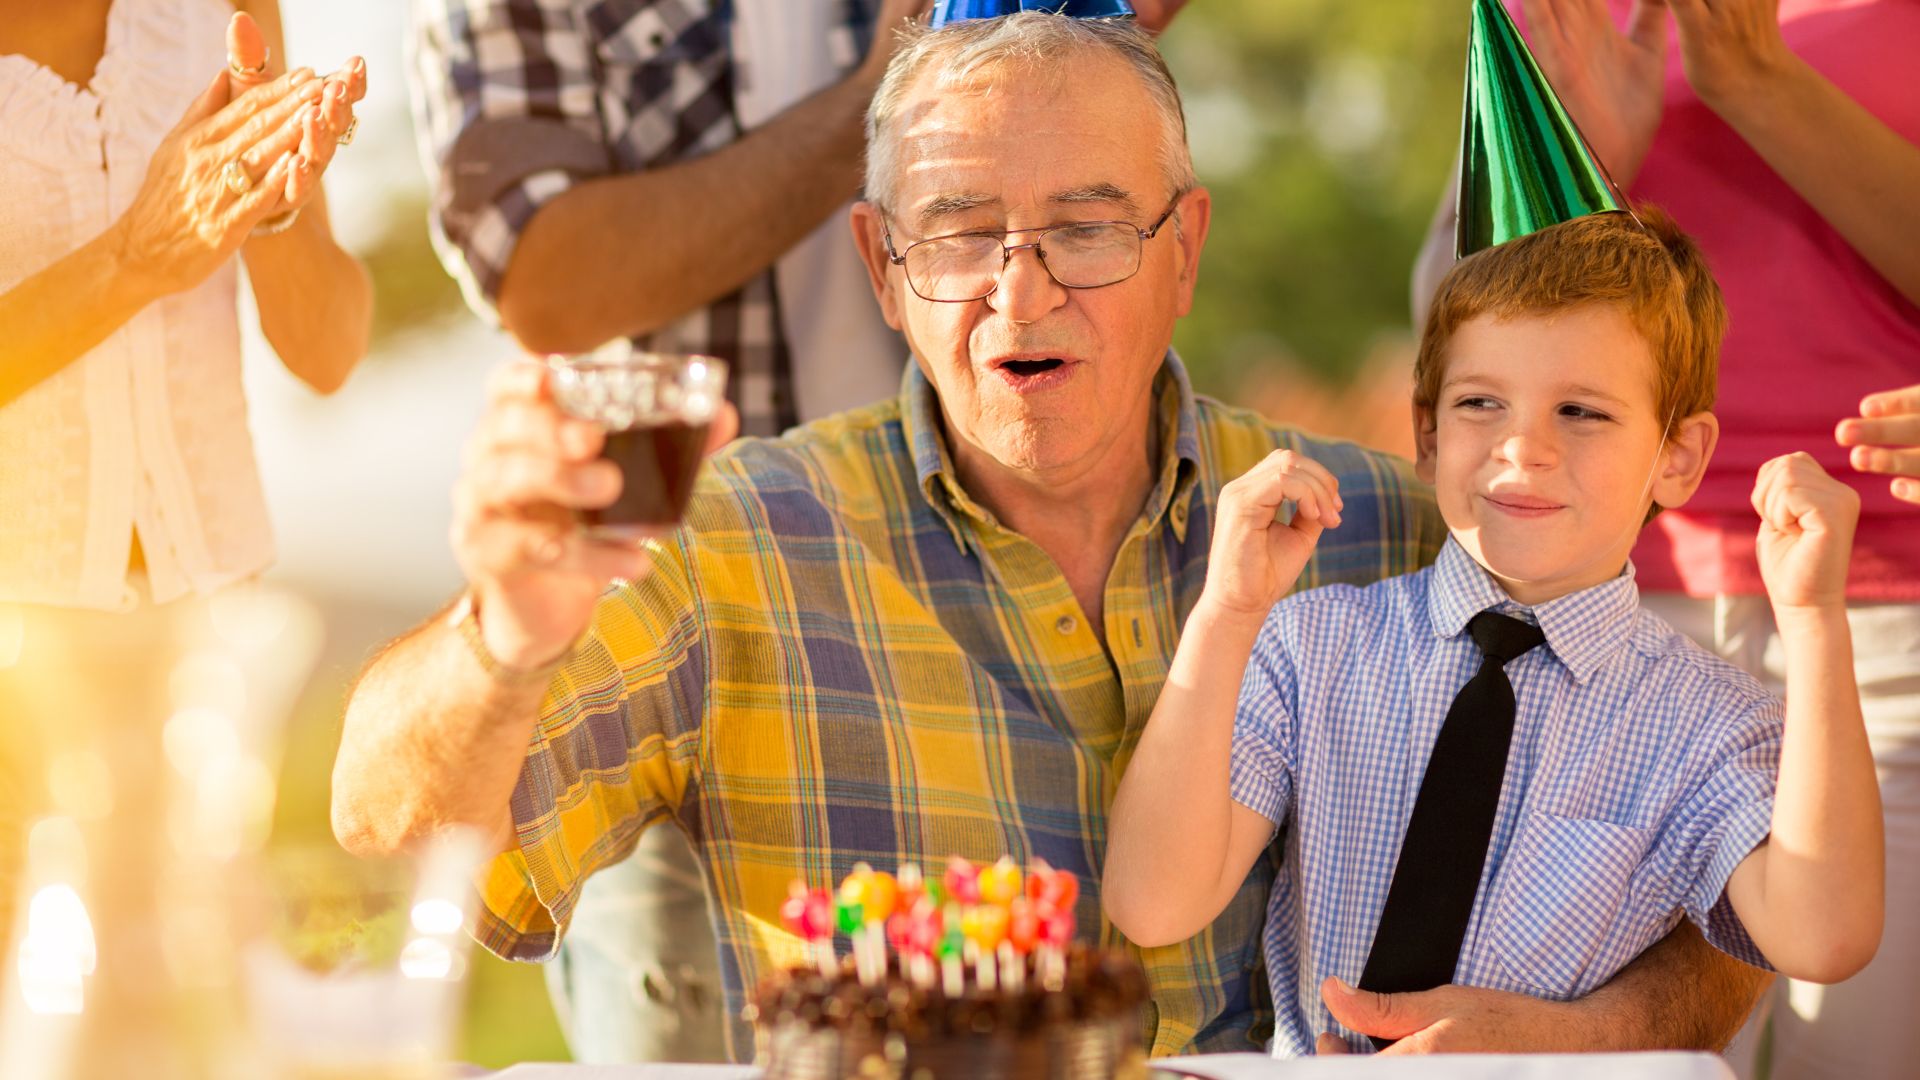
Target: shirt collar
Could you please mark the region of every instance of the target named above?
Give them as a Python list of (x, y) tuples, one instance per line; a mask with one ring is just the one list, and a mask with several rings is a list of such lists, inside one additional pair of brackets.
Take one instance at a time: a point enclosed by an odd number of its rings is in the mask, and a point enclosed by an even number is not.
[[(918, 485), (925, 499), (947, 527), (963, 552), (969, 546), (963, 517), (991, 527), (998, 524), (991, 512), (977, 504), (961, 486), (944, 434), (937, 395), (916, 362), (909, 361), (902, 379), (901, 410), (904, 434), (914, 462)], [(1170, 348), (1154, 383), (1161, 462), (1158, 479), (1142, 510), (1148, 522), (1156, 523), (1165, 515), (1179, 540), (1185, 540), (1189, 506), (1200, 464), (1197, 406), (1187, 373), (1177, 354)], [(1164, 435), (1173, 432), (1171, 441)]]
[(1598, 585), (1531, 607), (1514, 602), (1487, 572), (1450, 536), (1434, 564), (1428, 592), (1429, 619), (1437, 637), (1455, 637), (1463, 633), (1471, 617), (1490, 609), (1539, 624), (1551, 651), (1582, 686), (1625, 645), (1633, 626), (1639, 600), (1633, 565), (1629, 562), (1620, 575)]

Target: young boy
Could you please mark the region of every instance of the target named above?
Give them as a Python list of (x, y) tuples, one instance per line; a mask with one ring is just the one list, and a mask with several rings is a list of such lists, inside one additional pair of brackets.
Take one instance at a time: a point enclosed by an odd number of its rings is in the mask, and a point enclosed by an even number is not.
[(1628, 556), (1643, 522), (1693, 493), (1718, 435), (1711, 408), (1725, 308), (1697, 249), (1658, 211), (1581, 217), (1468, 257), (1442, 285), (1423, 336), (1413, 397), (1421, 476), (1433, 484), (1451, 536), (1433, 568), (1361, 589), (1339, 585), (1286, 598), (1322, 530), (1339, 526), (1341, 503), (1333, 476), (1312, 462), (1281, 451), (1223, 489), (1204, 593), (1186, 624), (1165, 688), (1121, 783), (1112, 814), (1102, 902), (1115, 925), (1141, 946), (1177, 942), (1207, 927), (1283, 824), (1287, 826), (1264, 942), (1276, 1011), (1276, 1055), (1312, 1054), (1317, 1033), (1336, 1030), (1357, 1051), (1367, 1042), (1334, 1025), (1321, 992), (1419, 990), (1451, 981), (1567, 1000), (1595, 989), (1686, 916), (1728, 954), (1811, 981), (1844, 980), (1872, 957), (1881, 930), (1883, 861), (1878, 795), (1855, 686), (1842, 596), (1858, 498), (1802, 453), (1765, 463), (1755, 486), (1761, 568), (1787, 651), (1787, 704), (1640, 609)]

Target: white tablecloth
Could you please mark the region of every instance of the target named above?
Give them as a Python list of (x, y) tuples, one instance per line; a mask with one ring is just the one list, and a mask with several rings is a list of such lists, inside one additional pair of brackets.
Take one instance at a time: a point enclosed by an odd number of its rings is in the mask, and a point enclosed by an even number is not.
[[(1170, 1059), (1159, 1063), (1156, 1079), (1195, 1078), (1199, 1080), (1617, 1080), (1733, 1080), (1734, 1074), (1720, 1057), (1708, 1054), (1652, 1053), (1516, 1056), (1446, 1055), (1427, 1057), (1350, 1057), (1278, 1061), (1259, 1055), (1211, 1055)], [(759, 1072), (751, 1067), (714, 1065), (596, 1065), (524, 1064), (495, 1074), (493, 1080), (757, 1080)]]

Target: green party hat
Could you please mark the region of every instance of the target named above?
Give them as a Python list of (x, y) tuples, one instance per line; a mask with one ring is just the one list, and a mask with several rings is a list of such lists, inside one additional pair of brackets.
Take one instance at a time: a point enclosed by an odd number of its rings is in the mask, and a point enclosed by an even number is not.
[(1497, 0), (1474, 0), (1463, 117), (1455, 249), (1457, 259), (1567, 220), (1599, 212), (1630, 212), (1628, 201), (1616, 186), (1543, 75), (1508, 12)]

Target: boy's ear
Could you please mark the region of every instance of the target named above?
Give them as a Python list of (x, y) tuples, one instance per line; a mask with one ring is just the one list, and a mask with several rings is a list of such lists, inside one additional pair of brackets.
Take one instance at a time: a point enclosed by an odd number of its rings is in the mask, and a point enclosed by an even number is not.
[(1653, 501), (1662, 508), (1672, 509), (1684, 505), (1698, 489), (1717, 443), (1719, 432), (1717, 417), (1713, 413), (1702, 411), (1679, 420), (1664, 449), (1666, 460), (1652, 488)]
[(1436, 468), (1437, 436), (1433, 409), (1414, 402), (1412, 406), (1412, 418), (1416, 451), (1415, 465), (1416, 475), (1424, 482), (1430, 485), (1436, 483)]

